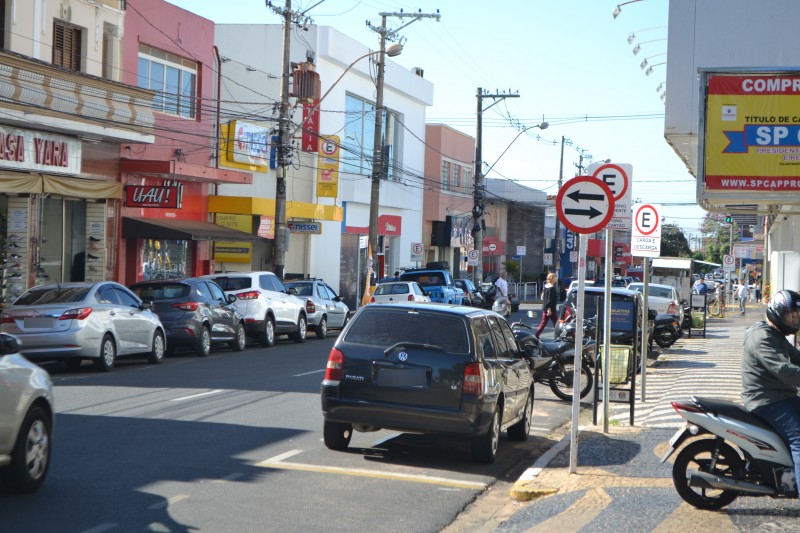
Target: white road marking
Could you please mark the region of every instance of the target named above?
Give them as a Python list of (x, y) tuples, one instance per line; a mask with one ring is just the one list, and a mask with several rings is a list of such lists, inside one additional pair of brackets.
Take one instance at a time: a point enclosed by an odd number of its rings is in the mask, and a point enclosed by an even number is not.
[(170, 400), (174, 402), (196, 398), (219, 393), (224, 391), (220, 389), (216, 389), (209, 391), (205, 392), (187, 396), (177, 398)]
[(236, 472), (238, 473), (233, 473), (226, 476), (222, 478), (211, 481), (214, 483), (223, 483), (236, 480), (244, 476), (244, 473), (240, 473)]
[(299, 374), (293, 375), (293, 377), (300, 377), (313, 374), (321, 373), (325, 371), (325, 369), (320, 369), (316, 370)]
[(348, 468), (298, 463), (283, 462), (287, 458), (303, 452), (300, 450), (292, 450), (256, 464), (255, 466), (275, 469), (294, 470), (311, 472), (346, 475), (360, 477), (365, 477), (403, 481), (439, 485), (455, 488), (475, 490), (484, 490), (488, 487), (485, 483), (431, 476), (384, 472), (373, 470)]
[(165, 500), (149, 506), (146, 508), (149, 510), (158, 510), (166, 508), (171, 505), (177, 504), (178, 503), (189, 498), (191, 496), (183, 494), (178, 494), (180, 495), (175, 495)]

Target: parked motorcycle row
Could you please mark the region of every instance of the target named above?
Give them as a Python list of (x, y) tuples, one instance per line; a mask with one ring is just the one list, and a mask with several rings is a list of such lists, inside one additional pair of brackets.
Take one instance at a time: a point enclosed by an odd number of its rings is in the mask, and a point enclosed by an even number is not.
[[(573, 312), (556, 339), (548, 340), (536, 338), (532, 327), (520, 321), (511, 324), (512, 330), (520, 346), (526, 354), (534, 372), (534, 379), (538, 382), (549, 386), (556, 396), (565, 401), (572, 401), (573, 395), (576, 318), (577, 313)], [(650, 313), (654, 323), (650, 338), (650, 346), (654, 342), (662, 348), (670, 348), (683, 334), (683, 330), (691, 327), (689, 309), (685, 308), (683, 323), (677, 315)], [(596, 317), (590, 317), (583, 321), (583, 346), (581, 352), (581, 385), (580, 398), (586, 397), (592, 389), (597, 354), (596, 337)], [(626, 344), (633, 345), (633, 333), (612, 332), (611, 344)], [(639, 352), (634, 368), (639, 371), (641, 363), (641, 355)], [(533, 317), (533, 312), (529, 312), (529, 317)]]

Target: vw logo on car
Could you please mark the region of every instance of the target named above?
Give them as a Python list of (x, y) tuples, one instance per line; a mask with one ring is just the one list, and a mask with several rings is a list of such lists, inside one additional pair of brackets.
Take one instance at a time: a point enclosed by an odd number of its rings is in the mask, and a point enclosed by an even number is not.
[(406, 352), (400, 352), (398, 355), (398, 359), (401, 361), (405, 362), (408, 358), (408, 353)]

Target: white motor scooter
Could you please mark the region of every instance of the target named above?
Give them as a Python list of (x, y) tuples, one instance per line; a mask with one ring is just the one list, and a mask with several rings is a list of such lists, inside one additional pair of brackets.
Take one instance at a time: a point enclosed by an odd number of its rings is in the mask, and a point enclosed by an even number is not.
[(497, 297), (492, 306), (492, 311), (496, 312), (500, 314), (505, 318), (508, 319), (511, 313), (511, 307), (509, 299), (505, 297)]
[[(797, 498), (797, 489), (792, 458), (789, 449), (780, 436), (760, 418), (735, 403), (717, 399), (693, 397), (690, 402), (672, 402), (673, 409), (687, 422), (669, 441), (669, 449), (660, 462), (665, 462), (684, 441), (692, 440), (678, 453), (673, 466), (673, 483), (682, 499), (698, 509), (715, 510), (730, 504), (739, 496), (767, 496), (779, 498)], [(692, 439), (702, 435), (707, 437)]]

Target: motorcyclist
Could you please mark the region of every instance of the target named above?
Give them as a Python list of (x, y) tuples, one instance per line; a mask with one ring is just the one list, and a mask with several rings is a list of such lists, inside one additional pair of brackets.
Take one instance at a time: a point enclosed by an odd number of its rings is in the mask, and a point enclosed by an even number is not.
[(756, 322), (745, 332), (742, 366), (742, 398), (746, 408), (766, 421), (784, 440), (790, 448), (794, 464), (796, 482), (800, 482), (800, 398), (797, 394), (797, 389), (800, 385), (800, 352), (785, 337), (796, 334), (800, 328), (800, 294), (794, 291), (782, 290), (775, 294), (766, 308), (766, 320)]

